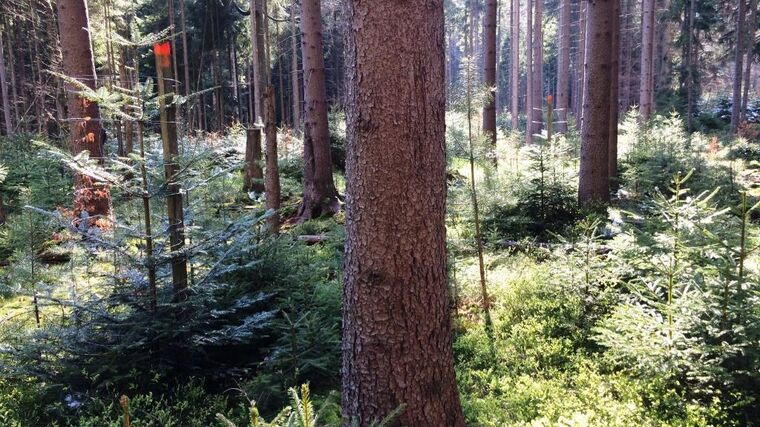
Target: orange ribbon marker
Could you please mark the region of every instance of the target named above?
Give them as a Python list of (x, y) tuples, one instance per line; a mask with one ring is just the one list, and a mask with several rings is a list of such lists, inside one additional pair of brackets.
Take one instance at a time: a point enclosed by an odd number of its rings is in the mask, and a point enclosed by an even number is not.
[(166, 42), (155, 43), (153, 49), (155, 54), (160, 60), (160, 66), (163, 68), (167, 68), (171, 66), (170, 58), (171, 52), (171, 46), (169, 42), (165, 41)]

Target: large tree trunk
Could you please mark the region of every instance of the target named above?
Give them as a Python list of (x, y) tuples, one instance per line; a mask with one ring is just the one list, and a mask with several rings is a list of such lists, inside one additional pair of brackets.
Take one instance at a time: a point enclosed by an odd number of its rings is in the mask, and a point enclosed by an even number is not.
[(173, 101), (173, 96), (169, 94), (173, 86), (171, 46), (167, 41), (154, 46), (156, 63), (161, 133), (163, 148), (165, 178), (167, 182), (167, 218), (169, 225), (170, 249), (173, 254), (171, 263), (173, 292), (173, 300), (177, 302), (185, 301), (188, 297), (187, 290), (187, 265), (186, 256), (182, 253), (185, 238), (182, 188), (177, 175), (180, 169), (176, 159), (179, 155), (176, 120), (176, 105)]
[(609, 150), (610, 116), (609, 111), (610, 105), (611, 71), (613, 59), (612, 46), (612, 37), (614, 0), (597, 0), (586, 4), (588, 8), (587, 19), (586, 65), (584, 89), (581, 159), (579, 178), (579, 200), (581, 204), (609, 201)]
[(642, 29), (640, 83), (639, 103), (640, 119), (644, 121), (648, 120), (652, 113), (653, 109), (654, 73), (654, 56), (655, 52), (654, 43), (655, 30), (654, 26), (655, 18), (655, 0), (643, 0), (642, 7)]
[[(96, 76), (90, 38), (88, 8), (85, 0), (58, 0), (57, 8), (62, 55), (62, 67), (65, 74), (73, 77), (94, 90), (96, 86)], [(80, 96), (77, 88), (68, 82), (66, 86), (70, 136), (69, 141), (71, 152), (76, 155), (85, 150), (89, 151), (90, 157), (103, 163), (103, 132), (98, 105)], [(110, 190), (108, 184), (82, 174), (75, 174), (74, 214), (80, 218), (87, 216), (89, 224), (109, 225), (111, 210)]]
[(533, 2), (536, 0), (528, 0), (526, 13), (527, 17), (526, 32), (526, 93), (526, 103), (525, 107), (526, 115), (526, 144), (532, 144), (533, 140), (533, 125), (534, 91), (533, 86), (535, 82), (533, 75), (534, 71), (533, 66), (533, 44), (534, 40), (533, 35)]
[(267, 220), (269, 233), (273, 234), (277, 234), (279, 230), (279, 214), (277, 211), (280, 207), (280, 199), (281, 195), (278, 166), (277, 132), (276, 127), (274, 88), (272, 85), (268, 85), (265, 92), (265, 124), (266, 146), (266, 177), (265, 181), (266, 193), (266, 209), (275, 211)]
[(533, 56), (533, 60), (534, 64), (533, 69), (533, 99), (532, 124), (534, 133), (539, 134), (542, 132), (543, 124), (543, 106), (544, 102), (543, 73), (543, 31), (542, 27), (543, 21), (543, 0), (534, 0), (534, 18), (533, 23), (534, 27), (533, 32), (534, 37), (533, 46), (534, 51)]
[(11, 103), (8, 91), (8, 84), (6, 76), (6, 69), (4, 49), (3, 30), (2, 23), (0, 23), (0, 88), (2, 99), (3, 112), (5, 129), (6, 136), (12, 136), (13, 132), (13, 128), (11, 114)]
[(519, 124), (519, 89), (520, 85), (519, 64), (519, 32), (520, 14), (519, 10), (520, 0), (511, 0), (511, 27), (510, 31), (511, 67), (511, 104), (512, 130), (517, 132)]
[(298, 214), (301, 221), (338, 212), (340, 207), (333, 179), (326, 96), (325, 72), (323, 50), (321, 22), (321, 8), (319, 0), (303, 0), (301, 8), (301, 23), (305, 110), (303, 143), (304, 147), (304, 186), (303, 201)]
[(496, 53), (497, 49), (496, 36), (497, 0), (486, 0), (486, 7), (483, 24), (484, 28), (484, 60), (483, 65), (484, 83), (488, 88), (492, 88), (489, 98), (483, 107), (483, 117), (482, 121), (483, 131), (493, 150), (493, 162), (495, 166), (498, 162), (496, 150), (497, 135), (496, 126), (496, 96), (497, 92), (496, 83)]
[(445, 216), (446, 192), (444, 45), (443, 1), (418, 0), (395, 3), (349, 0), (348, 5), (349, 28), (347, 48), (347, 121), (348, 125), (346, 250), (343, 305), (343, 363), (342, 402), (345, 425), (365, 426), (383, 418), (403, 404), (404, 410), (392, 425), (458, 427), (465, 426), (454, 374), (446, 273)]
[(569, 106), (570, 46), (570, 23), (571, 9), (570, 0), (560, 0), (559, 35), (559, 43), (557, 63), (556, 109), (558, 114), (557, 132), (562, 133), (567, 132), (567, 114)]

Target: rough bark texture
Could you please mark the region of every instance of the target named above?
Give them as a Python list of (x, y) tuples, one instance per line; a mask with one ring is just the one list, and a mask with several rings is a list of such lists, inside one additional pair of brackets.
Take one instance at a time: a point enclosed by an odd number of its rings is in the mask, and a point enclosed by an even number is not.
[(577, 90), (574, 99), (574, 113), (576, 120), (576, 128), (580, 129), (582, 125), (582, 114), (584, 86), (584, 80), (586, 61), (586, 31), (587, 9), (586, 2), (581, 2), (580, 7), (578, 27), (579, 34), (576, 85)]
[(280, 200), (281, 196), (278, 165), (277, 131), (276, 126), (274, 88), (272, 85), (268, 85), (265, 91), (265, 124), (266, 146), (266, 175), (265, 179), (266, 197), (266, 206), (267, 210), (273, 210), (276, 212), (267, 219), (268, 229), (271, 234), (278, 234), (280, 222), (278, 210), (280, 207)]
[(511, 57), (511, 105), (512, 129), (517, 131), (519, 123), (519, 85), (520, 81), (519, 74), (519, 32), (520, 14), (519, 10), (520, 0), (512, 0), (510, 41)]
[(617, 161), (618, 151), (618, 132), (619, 110), (619, 83), (620, 19), (620, 0), (609, 0), (613, 2), (613, 9), (611, 17), (611, 58), (610, 81), (609, 124), (609, 139), (608, 167), (609, 178), (614, 179), (617, 175), (618, 165)]
[(319, 0), (303, 0), (301, 8), (302, 56), (303, 65), (305, 110), (303, 143), (304, 147), (304, 188), (303, 201), (299, 211), (300, 220), (305, 220), (318, 217), (324, 214), (332, 214), (339, 211), (340, 207), (333, 179), (327, 111), (325, 74), (321, 22), (321, 8)]
[(483, 132), (494, 151), (493, 163), (497, 164), (496, 149), (497, 136), (496, 129), (496, 96), (497, 92), (496, 83), (496, 55), (497, 45), (496, 40), (497, 0), (487, 0), (483, 23), (484, 29), (484, 83), (488, 88), (493, 88), (490, 99), (483, 105), (483, 118), (482, 120)]
[(343, 307), (343, 373), (342, 400), (345, 426), (356, 420), (361, 427), (383, 418), (401, 405), (406, 409), (392, 425), (460, 427), (464, 425), (453, 369), (448, 291), (446, 282), (445, 213), (445, 142), (444, 25), (442, 0), (412, 0), (394, 4), (365, 0), (349, 0), (348, 5), (349, 31), (346, 53), (348, 122), (346, 250)]
[[(62, 53), (62, 67), (65, 74), (75, 78), (92, 89), (96, 89), (96, 75), (90, 40), (88, 11), (86, 0), (58, 0), (57, 5), (60, 38)], [(92, 158), (102, 162), (104, 156), (103, 147), (103, 132), (98, 105), (79, 95), (76, 87), (67, 82), (66, 86), (70, 149), (75, 156), (86, 149)], [(79, 218), (89, 216), (91, 224), (109, 222), (111, 210), (110, 190), (108, 185), (81, 174), (75, 174), (74, 214)]]
[(556, 110), (558, 115), (557, 130), (560, 134), (567, 132), (567, 115), (569, 104), (570, 51), (570, 23), (571, 9), (570, 0), (560, 0), (559, 33), (559, 44), (557, 62)]
[(587, 24), (586, 65), (584, 92), (581, 157), (579, 179), (579, 200), (581, 204), (609, 201), (609, 143), (610, 99), (612, 56), (612, 19), (614, 7), (614, 0), (595, 0), (588, 2)]
[(173, 89), (172, 60), (170, 52), (171, 46), (167, 41), (156, 45), (154, 49), (156, 63), (161, 132), (167, 195), (167, 218), (169, 225), (170, 249), (174, 254), (171, 261), (173, 294), (173, 301), (180, 302), (187, 300), (187, 264), (185, 255), (181, 253), (185, 242), (183, 203), (182, 188), (177, 176), (180, 169), (175, 159), (179, 154), (177, 136), (176, 113), (176, 106), (170, 93)]
[(654, 38), (655, 32), (654, 27), (655, 17), (654, 0), (643, 0), (642, 7), (642, 30), (640, 80), (639, 107), (640, 115), (640, 120), (648, 120), (653, 111), (654, 71)]
[(2, 98), (3, 115), (4, 117), (5, 134), (10, 137), (13, 133), (13, 128), (11, 116), (11, 102), (9, 98), (8, 85), (6, 74), (6, 68), (4, 51), (3, 30), (2, 26), (0, 26), (0, 90)]

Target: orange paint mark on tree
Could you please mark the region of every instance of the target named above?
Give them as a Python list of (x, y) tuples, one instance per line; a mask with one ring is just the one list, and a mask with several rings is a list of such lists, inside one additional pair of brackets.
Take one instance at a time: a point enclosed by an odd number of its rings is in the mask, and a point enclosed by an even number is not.
[(154, 54), (160, 58), (160, 63), (162, 67), (170, 67), (171, 65), (170, 59), (171, 51), (171, 44), (168, 41), (157, 43), (153, 45)]

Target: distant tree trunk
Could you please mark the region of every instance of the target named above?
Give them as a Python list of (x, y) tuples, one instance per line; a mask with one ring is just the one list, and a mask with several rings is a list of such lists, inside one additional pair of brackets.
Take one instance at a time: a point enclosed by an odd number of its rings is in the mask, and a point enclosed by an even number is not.
[[(16, 52), (14, 49), (12, 44), (13, 36), (9, 34), (7, 38), (8, 42), (8, 67), (10, 71), (11, 103), (12, 103), (15, 125), (18, 126), (20, 121), (18, 102), (19, 104), (18, 89), (18, 83), (16, 77), (16, 61), (13, 57)], [(60, 118), (62, 123), (65, 118), (66, 117), (62, 115)], [(62, 80), (58, 78), (58, 80), (62, 86)], [(63, 92), (62, 87), (61, 92)]]
[(686, 59), (687, 75), (686, 93), (687, 97), (687, 109), (686, 113), (687, 117), (687, 131), (692, 133), (693, 129), (694, 101), (694, 57), (696, 54), (694, 51), (694, 43), (695, 31), (694, 24), (696, 12), (696, 4), (695, 0), (690, 0), (688, 4), (688, 19), (684, 20), (688, 22), (688, 43), (686, 47), (687, 51)]
[(534, 64), (533, 69), (533, 101), (532, 122), (534, 133), (541, 133), (543, 126), (543, 107), (544, 101), (543, 90), (543, 31), (542, 27), (543, 21), (543, 0), (534, 0), (534, 18), (533, 23), (534, 27), (533, 32), (534, 37), (533, 46), (534, 51), (533, 56), (533, 60)]
[[(350, 0), (347, 7), (349, 22), (347, 57), (347, 193), (346, 246), (343, 303), (343, 370), (342, 403), (345, 426), (355, 422), (362, 427), (382, 419), (403, 404), (404, 409), (392, 425), (461, 427), (464, 423), (454, 373), (446, 273), (445, 216), (446, 193), (444, 37), (443, 3), (420, 0), (393, 3)], [(402, 68), (387, 64), (406, 64)]]
[(557, 62), (556, 108), (558, 116), (557, 132), (562, 133), (567, 132), (567, 113), (569, 106), (570, 46), (570, 23), (571, 9), (570, 0), (560, 0), (559, 35), (559, 44)]
[(182, 188), (177, 175), (180, 169), (175, 159), (179, 154), (177, 137), (176, 114), (176, 106), (173, 102), (173, 96), (169, 95), (173, 85), (171, 46), (169, 42), (162, 42), (154, 46), (157, 73), (161, 134), (163, 144), (164, 166), (167, 194), (167, 218), (169, 225), (170, 248), (173, 255), (171, 263), (173, 292), (175, 302), (181, 302), (187, 300), (188, 296), (187, 289), (187, 265), (186, 256), (182, 253), (185, 238)]
[(642, 121), (648, 120), (652, 113), (653, 109), (654, 73), (654, 56), (655, 52), (654, 43), (654, 39), (655, 31), (654, 27), (655, 19), (655, 10), (654, 6), (655, 0), (643, 0), (642, 7), (642, 29), (640, 83), (639, 106), (640, 112), (639, 116)]
[(574, 98), (574, 114), (576, 121), (576, 128), (581, 130), (582, 124), (582, 112), (585, 76), (586, 62), (586, 25), (588, 8), (587, 3), (582, 1), (580, 5), (578, 28), (579, 34), (578, 53), (578, 57), (576, 75), (576, 95)]
[[(58, 0), (57, 8), (62, 54), (62, 67), (65, 74), (75, 78), (92, 89), (96, 89), (96, 76), (90, 37), (88, 8), (85, 0)], [(80, 96), (76, 87), (68, 83), (66, 85), (70, 135), (69, 142), (72, 153), (76, 155), (85, 150), (89, 151), (90, 157), (103, 163), (103, 132), (98, 105)], [(79, 218), (87, 215), (92, 224), (110, 226), (111, 204), (110, 189), (108, 184), (94, 179), (83, 174), (76, 174), (74, 181), (75, 188), (74, 197), (74, 213)]]
[(632, 5), (635, 0), (622, 0), (624, 3), (622, 17), (625, 17), (622, 21), (619, 33), (621, 40), (621, 65), (620, 86), (621, 94), (620, 92), (621, 107), (622, 111), (627, 111), (631, 104), (631, 91), (633, 52), (631, 31), (630, 23), (632, 19), (633, 9)]
[(280, 222), (279, 214), (277, 211), (280, 207), (280, 186), (278, 164), (277, 132), (276, 127), (274, 87), (270, 85), (266, 87), (265, 96), (265, 124), (266, 146), (266, 209), (276, 211), (267, 219), (268, 229), (270, 234), (278, 234)]
[(753, 60), (753, 53), (755, 42), (755, 34), (757, 30), (756, 22), (757, 4), (757, 0), (750, 0), (749, 23), (747, 26), (746, 55), (744, 75), (743, 92), (741, 107), (741, 120), (746, 120), (746, 115), (749, 95), (749, 91), (751, 83), (751, 72)]
[(2, 98), (5, 132), (6, 136), (13, 136), (13, 129), (11, 113), (11, 103), (8, 91), (8, 84), (6, 76), (6, 68), (4, 50), (3, 29), (0, 25), (0, 87)]
[(305, 111), (303, 145), (304, 143), (304, 186), (303, 201), (298, 214), (301, 221), (340, 211), (340, 207), (333, 179), (328, 122), (324, 61), (321, 22), (321, 8), (319, 0), (303, 0), (301, 7), (302, 58), (303, 64)]
[(527, 17), (526, 32), (526, 79), (527, 83), (526, 92), (526, 144), (532, 144), (533, 140), (533, 111), (534, 91), (533, 86), (535, 82), (533, 75), (534, 71), (533, 66), (533, 45), (534, 41), (533, 34), (533, 2), (536, 0), (528, 0), (526, 13)]
[[(127, 71), (126, 66), (128, 55), (126, 47), (120, 47), (119, 78), (122, 86), (126, 91), (130, 91), (132, 87), (131, 79)], [(124, 142), (124, 154), (128, 156), (133, 153), (134, 147), (134, 139), (133, 124), (132, 120), (124, 120), (125, 133)], [(126, 106), (121, 109), (126, 113), (128, 108)], [(129, 40), (130, 36), (126, 36), (127, 40)]]
[(619, 80), (620, 36), (620, 0), (610, 0), (613, 4), (613, 8), (611, 18), (611, 50), (610, 86), (609, 105), (609, 141), (608, 145), (609, 149), (608, 158), (609, 171), (608, 172), (610, 179), (614, 179), (617, 177), (618, 165), (617, 159), (618, 153), (618, 133), (619, 111)]
[(742, 87), (744, 46), (744, 38), (745, 0), (738, 0), (736, 34), (735, 56), (733, 82), (732, 109), (730, 128), (731, 132), (735, 133), (737, 131), (741, 116)]
[(298, 53), (297, 44), (298, 32), (299, 32), (296, 20), (296, 4), (295, 0), (291, 4), (290, 10), (291, 28), (291, 70), (292, 92), (293, 128), (296, 130), (300, 129), (302, 124), (301, 117), (302, 106), (301, 105), (299, 75)]
[(497, 92), (496, 83), (496, 61), (497, 41), (496, 36), (497, 0), (486, 0), (486, 7), (483, 24), (484, 28), (484, 59), (483, 66), (484, 82), (487, 87), (493, 89), (490, 93), (490, 97), (483, 107), (483, 133), (488, 139), (493, 151), (493, 164), (496, 165), (498, 161), (496, 153), (497, 132), (496, 129), (496, 96)]
[[(179, 0), (180, 6), (180, 20), (182, 36), (183, 60), (184, 86), (184, 95), (189, 96), (191, 92), (190, 85), (190, 70), (188, 56), (188, 50), (187, 35), (185, 11), (185, 0)], [(187, 117), (186, 118), (188, 130), (191, 134), (193, 130), (193, 115), (190, 107), (188, 107), (185, 112)]]
[(612, 46), (612, 37), (614, 0), (597, 0), (587, 3), (588, 12), (587, 19), (586, 68), (584, 90), (581, 158), (579, 178), (579, 200), (581, 204), (609, 201), (609, 158), (610, 104), (610, 91), (612, 80), (611, 72), (613, 59)]
[(228, 45), (229, 71), (232, 84), (234, 104), (233, 115), (234, 113), (234, 121), (240, 121), (241, 113), (240, 109), (237, 64), (237, 56), (235, 52), (235, 42), (231, 39)]
[(520, 45), (519, 41), (520, 13), (520, 0), (511, 0), (511, 29), (510, 34), (511, 64), (511, 104), (512, 126), (513, 131), (517, 131), (519, 124), (519, 89), (520, 85), (519, 62), (519, 49)]

